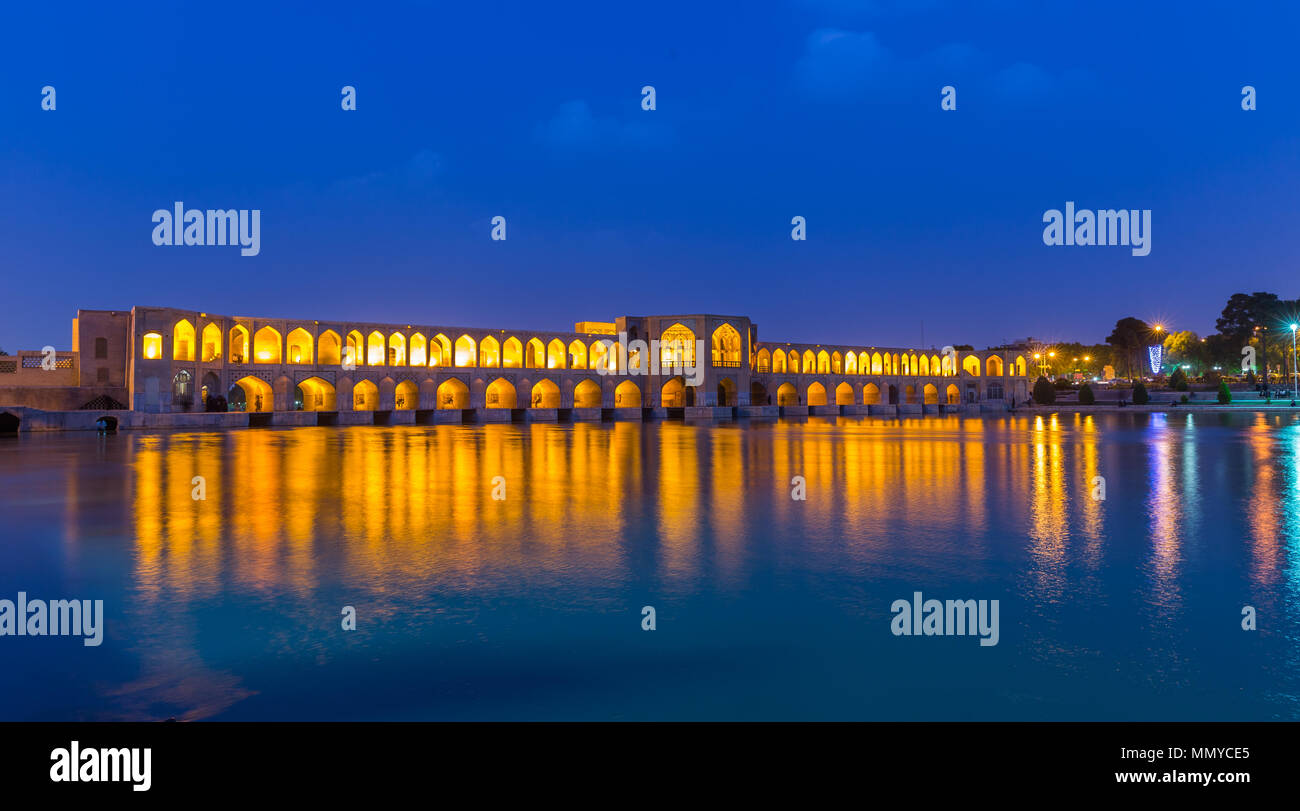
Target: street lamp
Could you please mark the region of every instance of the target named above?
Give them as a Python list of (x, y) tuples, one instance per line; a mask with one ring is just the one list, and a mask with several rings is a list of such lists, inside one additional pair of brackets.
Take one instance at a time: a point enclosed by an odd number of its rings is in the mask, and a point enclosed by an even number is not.
[(1293, 322), (1290, 326), (1293, 338), (1293, 397), (1300, 396), (1300, 370), (1296, 368), (1297, 353), (1296, 349), (1297, 345), (1296, 337), (1297, 329), (1300, 326)]

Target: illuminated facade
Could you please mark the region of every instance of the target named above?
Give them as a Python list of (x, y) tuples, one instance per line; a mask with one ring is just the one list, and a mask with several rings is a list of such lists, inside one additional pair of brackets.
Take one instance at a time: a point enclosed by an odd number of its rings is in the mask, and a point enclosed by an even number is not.
[[(704, 314), (621, 317), (612, 322), (578, 322), (571, 333), (426, 325), (236, 317), (167, 308), (137, 307), (128, 312), (78, 311), (80, 340), (105, 340), (111, 357), (122, 358), (130, 409), (150, 413), (203, 411), (220, 396), (228, 409), (255, 412), (390, 412), (470, 409), (506, 420), (514, 410), (577, 411), (573, 418), (599, 418), (601, 410), (680, 408), (783, 407), (797, 411), (841, 406), (969, 404), (1027, 398), (1029, 368), (1024, 351), (1000, 349), (943, 354), (939, 349), (763, 342), (748, 317)], [(621, 333), (630, 341), (660, 341), (663, 363), (700, 363), (696, 386), (680, 374), (629, 374), (616, 342)], [(694, 358), (699, 340), (706, 357)], [(130, 345), (115, 345), (123, 335)]]

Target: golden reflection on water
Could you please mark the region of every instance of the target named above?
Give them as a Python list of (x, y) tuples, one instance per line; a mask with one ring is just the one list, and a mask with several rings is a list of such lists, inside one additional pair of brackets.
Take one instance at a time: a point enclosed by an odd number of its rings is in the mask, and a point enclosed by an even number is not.
[[(1107, 507), (1128, 492), (1145, 500), (1150, 547), (1143, 558), (1153, 603), (1166, 613), (1178, 610), (1184, 541), (1197, 525), (1204, 482), (1198, 478), (1197, 426), (1189, 416), (1175, 428), (1153, 419), (1125, 459), (1101, 454), (1107, 432), (1092, 415), (997, 416), (993, 418), (821, 419), (698, 426), (676, 423), (555, 424), (275, 430), (125, 436), (131, 476), (129, 501), (135, 548), (133, 579), (142, 626), (153, 627), (137, 692), (188, 696), (200, 715), (219, 713), (248, 694), (230, 674), (210, 671), (199, 661), (194, 623), (177, 618), (188, 606), (221, 597), (259, 600), (307, 626), (338, 619), (309, 619), (328, 588), (343, 589), (380, 618), (410, 611), (409, 601), (423, 598), (432, 612), (438, 594), (522, 596), (549, 589), (568, 607), (606, 610), (620, 586), (654, 581), (661, 590), (738, 589), (755, 569), (874, 579), (962, 579), (996, 586), (1010, 560), (1026, 601), (1058, 606), (1079, 596), (1071, 565), (1094, 573), (1104, 564), (1108, 526), (1124, 518)], [(1251, 458), (1248, 518), (1254, 582), (1268, 585), (1278, 578), (1277, 495), (1271, 463), (1278, 428), (1261, 418), (1245, 434)], [(1096, 476), (1108, 478), (1108, 501), (1091, 498)], [(795, 475), (806, 479), (806, 502), (790, 498)], [(315, 646), (305, 628), (284, 647)], [(206, 479), (206, 500), (192, 498), (195, 476)], [(505, 499), (493, 499), (495, 477), (504, 479)]]

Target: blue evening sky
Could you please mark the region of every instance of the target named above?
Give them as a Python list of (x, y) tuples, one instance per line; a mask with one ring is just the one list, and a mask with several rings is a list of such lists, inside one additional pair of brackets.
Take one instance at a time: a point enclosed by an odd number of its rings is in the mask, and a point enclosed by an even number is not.
[[(713, 312), (751, 315), (766, 340), (918, 344), (966, 343), (985, 345), (1015, 338), (1102, 341), (1117, 318), (1131, 314), (1206, 333), (1231, 292), (1267, 290), (1295, 298), (1299, 254), (1292, 224), (1300, 170), (1299, 14), (1293, 4), (869, 0), (606, 3), (8, 3), (0, 35), (0, 348), (67, 347), (75, 308), (183, 307), (223, 314), (558, 329), (626, 314)], [(151, 212), (180, 200), (192, 207), (261, 209), (261, 255), (245, 259), (236, 248), (153, 246)], [(1141, 258), (1120, 247), (1045, 247), (1042, 214), (1070, 200), (1079, 207), (1152, 209), (1152, 253)], [(940, 87), (957, 86), (957, 112), (940, 111)], [(340, 110), (341, 86), (357, 87), (358, 111)], [(489, 240), (492, 216), (507, 217), (508, 240)], [(1258, 88), (1258, 111), (1241, 110), (1241, 86)], [(792, 216), (807, 217), (808, 241), (790, 240)], [(657, 88), (657, 111), (640, 110), (642, 85)], [(57, 111), (41, 111), (41, 86), (56, 87)]]

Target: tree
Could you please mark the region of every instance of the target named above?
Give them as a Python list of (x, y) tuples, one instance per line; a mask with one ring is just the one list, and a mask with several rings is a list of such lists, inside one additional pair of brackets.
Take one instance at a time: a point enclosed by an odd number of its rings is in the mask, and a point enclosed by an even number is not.
[(1232, 339), (1240, 345), (1245, 345), (1256, 326), (1266, 326), (1273, 327), (1283, 308), (1283, 304), (1276, 294), (1264, 292), (1256, 292), (1251, 294), (1237, 293), (1231, 296), (1216, 323), (1216, 328), (1220, 334)]
[(1133, 393), (1133, 403), (1136, 405), (1143, 405), (1149, 403), (1149, 395), (1144, 384), (1140, 381), (1134, 384)]
[(1188, 391), (1188, 386), (1187, 377), (1182, 368), (1178, 367), (1171, 375), (1168, 382), (1171, 389), (1177, 391)]
[(1194, 331), (1172, 331), (1163, 342), (1165, 358), (1171, 363), (1178, 365), (1187, 365), (1198, 371), (1204, 366), (1205, 345)]
[(1079, 403), (1085, 405), (1091, 405), (1095, 403), (1095, 396), (1092, 390), (1088, 384), (1084, 383), (1079, 391), (1078, 398)]
[(1040, 376), (1034, 384), (1032, 395), (1035, 404), (1040, 404), (1049, 405), (1055, 403), (1056, 392), (1055, 385), (1045, 377)]
[(1123, 358), (1128, 377), (1135, 377), (1135, 371), (1140, 369), (1140, 359), (1136, 364), (1134, 361), (1142, 347), (1146, 346), (1152, 332), (1150, 325), (1140, 319), (1133, 317), (1127, 317), (1119, 320), (1106, 342), (1116, 349), (1116, 358)]
[(1217, 397), (1219, 404), (1227, 404), (1231, 402), (1232, 396), (1226, 381), (1221, 381), (1219, 387)]

